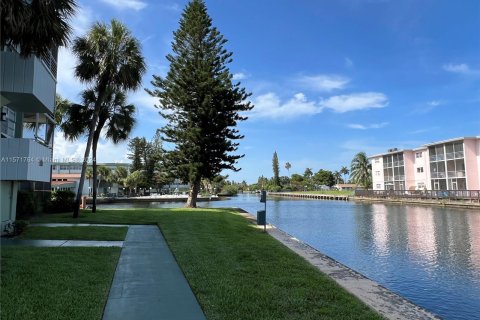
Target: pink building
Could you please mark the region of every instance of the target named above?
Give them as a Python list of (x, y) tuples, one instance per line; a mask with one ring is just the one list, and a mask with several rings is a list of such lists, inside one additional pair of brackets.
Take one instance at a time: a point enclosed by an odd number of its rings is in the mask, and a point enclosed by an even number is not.
[(407, 150), (390, 149), (387, 153), (370, 156), (372, 167), (372, 182), (374, 190), (480, 190), (480, 137), (462, 137), (453, 139), (431, 143), (415, 149)]

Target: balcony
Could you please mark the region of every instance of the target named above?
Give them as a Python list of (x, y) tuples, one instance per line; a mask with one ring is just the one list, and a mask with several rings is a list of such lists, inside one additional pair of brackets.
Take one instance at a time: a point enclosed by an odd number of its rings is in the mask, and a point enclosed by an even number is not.
[(33, 139), (15, 138), (5, 138), (0, 140), (0, 180), (31, 181), (49, 182), (50, 180), (51, 156), (52, 150)]
[(445, 155), (441, 154), (439, 155), (434, 155), (430, 156), (430, 161), (441, 161), (445, 160)]
[(446, 178), (446, 172), (432, 172), (431, 174), (431, 178), (434, 179), (441, 179)]
[(460, 178), (464, 178), (465, 176), (465, 171), (448, 171), (447, 173), (449, 178), (456, 177)]
[(57, 63), (52, 54), (45, 56), (40, 59), (36, 57), (23, 58), (15, 51), (0, 51), (1, 71), (1, 86), (0, 88), (2, 105), (7, 105), (14, 110), (24, 112), (53, 113), (55, 101), (56, 79), (56, 69)]
[(403, 175), (396, 175), (395, 177), (394, 175), (394, 180), (397, 181), (403, 181), (405, 180), (405, 176)]

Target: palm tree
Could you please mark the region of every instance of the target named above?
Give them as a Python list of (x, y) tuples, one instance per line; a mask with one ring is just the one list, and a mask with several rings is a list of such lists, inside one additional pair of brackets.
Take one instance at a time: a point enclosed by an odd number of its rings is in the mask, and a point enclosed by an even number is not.
[(140, 51), (140, 44), (123, 24), (113, 19), (109, 25), (96, 23), (90, 30), (87, 36), (76, 38), (73, 45), (73, 51), (80, 63), (75, 67), (75, 75), (83, 82), (90, 84), (95, 93), (95, 100), (92, 113), (88, 127), (84, 130), (88, 135), (81, 175), (73, 216), (78, 218), (81, 195), (85, 177), (85, 172), (95, 131), (95, 127), (99, 119), (102, 107), (108, 99), (111, 92), (135, 90), (141, 86), (141, 78), (146, 69), (143, 56)]
[(285, 167), (288, 172), (289, 175), (289, 171), (291, 168), (291, 164), (288, 162), (286, 162), (285, 165)]
[(335, 179), (335, 183), (338, 184), (339, 184), (342, 179), (341, 174), (339, 171), (335, 171), (333, 174), (333, 175)]
[[(98, 183), (97, 174), (97, 150), (98, 144), (103, 128), (107, 128), (104, 138), (111, 141), (116, 144), (127, 139), (133, 128), (136, 121), (134, 117), (135, 111), (135, 105), (126, 105), (126, 97), (123, 92), (108, 90), (107, 96), (101, 108), (97, 123), (94, 130), (92, 145), (92, 161), (93, 173), (92, 196), (92, 213), (96, 212), (96, 203)], [(76, 104), (67, 109), (64, 121), (61, 126), (66, 138), (70, 140), (77, 140), (80, 136), (85, 135), (94, 111), (95, 102), (97, 99), (97, 93), (93, 90), (87, 90), (82, 93), (83, 105)]]
[(360, 152), (356, 154), (351, 163), (351, 180), (355, 183), (362, 186), (367, 189), (371, 186), (371, 165), (365, 152)]
[(346, 184), (347, 179), (346, 181), (345, 176), (349, 174), (350, 173), (349, 169), (345, 166), (342, 166), (339, 172), (341, 172), (339, 173), (343, 175), (344, 184), (345, 182)]
[(96, 190), (99, 188), (102, 181), (108, 182), (110, 178), (111, 173), (111, 169), (107, 167), (103, 166), (99, 166), (97, 170), (98, 170), (98, 174), (100, 178), (99, 180), (98, 178), (98, 183), (95, 179), (95, 169), (94, 172), (94, 185), (93, 187), (96, 194)]
[(69, 19), (75, 12), (77, 6), (75, 0), (57, 0), (53, 1), (35, 0), (26, 1), (10, 0), (2, 0), (0, 7), (1, 26), (0, 35), (0, 45), (2, 50), (8, 47), (15, 47), (19, 49), (22, 56), (27, 57), (32, 55), (41, 56), (49, 55), (51, 50), (68, 44), (71, 28), (68, 23)]
[(91, 180), (93, 176), (93, 172), (91, 168), (89, 168), (86, 170), (86, 174), (85, 176), (89, 181), (89, 196), (91, 196), (90, 191), (90, 189), (92, 185)]

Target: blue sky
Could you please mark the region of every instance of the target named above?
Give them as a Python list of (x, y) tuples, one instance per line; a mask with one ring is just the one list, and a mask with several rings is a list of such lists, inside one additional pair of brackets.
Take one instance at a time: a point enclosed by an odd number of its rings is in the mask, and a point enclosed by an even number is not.
[[(227, 46), (234, 54), (230, 69), (236, 79), (252, 93), (251, 101), (256, 105), (240, 128), (245, 137), (238, 151), (246, 156), (239, 161), (240, 173), (226, 172), (235, 181), (255, 182), (260, 175), (272, 176), (271, 159), (276, 150), (281, 163), (281, 174), (287, 174), (283, 163), (291, 162), (290, 173), (303, 173), (305, 168), (337, 170), (342, 166), (348, 166), (354, 154), (362, 150), (372, 155), (393, 147), (411, 148), (430, 142), (462, 136), (480, 135), (480, 0), (447, 1), (425, 0), (341, 0), (335, 1), (277, 0), (254, 1), (205, 0), (213, 23), (228, 40)], [(177, 29), (180, 16), (187, 1), (154, 0), (79, 0), (80, 8), (72, 21), (76, 35), (84, 34), (94, 21), (108, 21), (113, 18), (123, 21), (141, 42), (148, 69), (143, 81), (145, 87), (150, 87), (152, 74), (165, 75), (169, 67), (165, 58), (170, 51), (173, 31)], [(165, 123), (154, 107), (156, 100), (141, 90), (128, 95), (136, 106), (138, 123), (132, 136), (152, 137), (157, 129)], [(74, 58), (67, 48), (60, 51), (57, 92), (76, 102), (82, 86), (73, 77)], [(61, 160), (80, 159), (83, 154), (85, 142), (69, 143), (56, 133), (54, 157)], [(98, 160), (104, 162), (126, 162), (126, 143), (115, 146), (107, 141), (100, 141)]]

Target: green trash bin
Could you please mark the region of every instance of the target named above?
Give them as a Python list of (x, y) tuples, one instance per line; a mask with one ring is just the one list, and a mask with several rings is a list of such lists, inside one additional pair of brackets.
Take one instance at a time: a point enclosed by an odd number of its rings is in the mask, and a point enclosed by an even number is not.
[(266, 211), (264, 210), (261, 210), (257, 211), (257, 225), (266, 225)]

